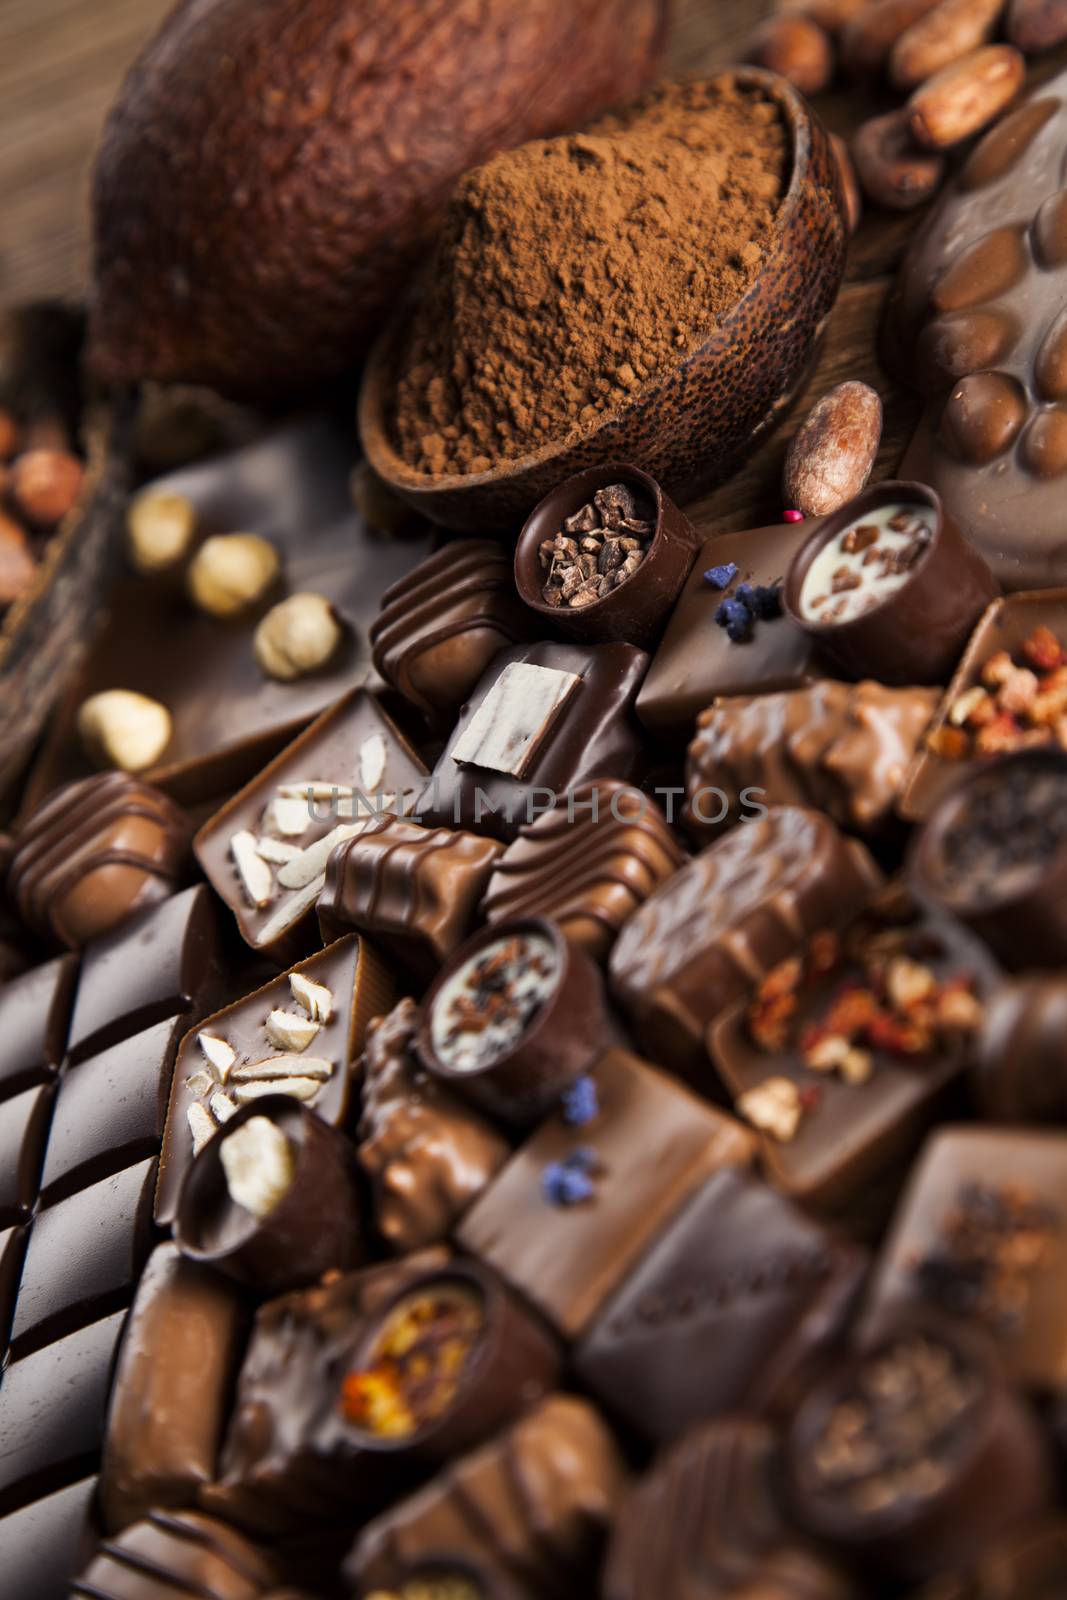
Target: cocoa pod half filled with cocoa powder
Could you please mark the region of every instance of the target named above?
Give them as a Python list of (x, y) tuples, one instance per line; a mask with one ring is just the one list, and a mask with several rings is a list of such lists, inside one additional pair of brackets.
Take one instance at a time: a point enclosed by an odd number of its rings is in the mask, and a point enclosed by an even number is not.
[(304, 389), (351, 367), (428, 244), (455, 178), (497, 150), (584, 124), (651, 80), (663, 41), (668, 0), (458, 0), (298, 0), (232, 0), (178, 5), (130, 72), (107, 121), (94, 182), (96, 278), (90, 363), (104, 382), (189, 381), (259, 401)]

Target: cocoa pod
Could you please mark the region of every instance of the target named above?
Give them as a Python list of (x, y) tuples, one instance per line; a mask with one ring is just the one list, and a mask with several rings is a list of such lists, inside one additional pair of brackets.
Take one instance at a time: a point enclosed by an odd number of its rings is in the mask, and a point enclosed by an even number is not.
[(906, 111), (899, 110), (871, 119), (857, 130), (852, 142), (852, 156), (863, 192), (876, 204), (895, 210), (909, 210), (928, 202), (944, 181), (947, 168), (945, 156), (918, 147), (911, 136)]
[(897, 89), (910, 91), (991, 39), (1004, 0), (941, 0), (940, 4), (915, 23), (899, 38), (890, 55), (888, 76)]
[(941, 71), (915, 91), (906, 107), (910, 131), (917, 142), (926, 148), (938, 150), (948, 149), (981, 130), (1002, 113), (1018, 95), (1025, 83), (1026, 67), (1022, 54), (1011, 45), (994, 45), (984, 47)]
[(1008, 41), (1026, 53), (1037, 53), (1054, 48), (1067, 40), (1067, 0), (1011, 0), (1007, 15), (1006, 30)]
[(130, 72), (108, 117), (96, 165), (93, 195), (96, 279), (90, 338), (90, 365), (106, 384), (189, 381), (261, 401), (304, 390), (352, 367), (431, 241), (456, 178), (500, 149), (580, 126), (651, 81), (662, 50), (668, 0), (489, 0), (444, 5), (435, 0), (228, 0), (175, 6)]
[(831, 133), (830, 140), (837, 163), (845, 202), (847, 223), (850, 233), (855, 233), (862, 215), (862, 201), (861, 192), (854, 164), (847, 145), (839, 135)]
[(871, 474), (881, 440), (883, 409), (879, 394), (861, 381), (847, 381), (827, 393), (812, 409), (792, 440), (786, 459), (783, 484), (786, 504), (803, 512), (806, 517), (828, 514), (849, 502), (864, 488)]
[(770, 18), (753, 36), (744, 58), (785, 78), (806, 96), (820, 93), (830, 85), (834, 70), (834, 54), (830, 37), (823, 28), (805, 16), (781, 15)]
[(841, 60), (845, 71), (852, 76), (873, 76), (883, 70), (894, 46), (903, 33), (938, 4), (940, 0), (872, 0), (846, 25), (841, 34)]
[(870, 0), (777, 0), (775, 10), (777, 14), (787, 16), (804, 16), (814, 22), (832, 36), (836, 36), (849, 21), (868, 4)]

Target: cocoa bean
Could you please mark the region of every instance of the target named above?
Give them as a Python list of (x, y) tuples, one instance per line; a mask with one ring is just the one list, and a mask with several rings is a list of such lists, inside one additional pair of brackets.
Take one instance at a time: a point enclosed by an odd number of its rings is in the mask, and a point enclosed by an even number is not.
[(1067, 40), (1067, 0), (1011, 0), (1007, 15), (1006, 31), (1009, 42), (1025, 52), (1036, 53), (1054, 48)]
[(882, 432), (882, 403), (877, 393), (863, 382), (849, 381), (834, 388), (815, 405), (792, 440), (785, 463), (784, 488), (786, 503), (809, 516), (824, 515), (851, 501), (867, 483), (876, 460)]
[(906, 30), (938, 4), (940, 0), (872, 0), (843, 29), (841, 37), (841, 61), (846, 72), (854, 76), (870, 76), (882, 71), (896, 42)]
[(908, 92), (991, 39), (998, 18), (1003, 8), (1003, 0), (941, 0), (937, 6), (905, 31), (892, 50), (889, 62), (889, 77), (895, 87)]
[(826, 89), (832, 80), (834, 69), (834, 52), (830, 37), (823, 28), (804, 15), (779, 15), (769, 19), (755, 34), (746, 53), (746, 59), (785, 78), (805, 95), (814, 95)]
[(853, 138), (852, 156), (863, 192), (878, 205), (897, 210), (909, 210), (928, 202), (943, 182), (948, 167), (944, 156), (919, 148), (912, 138), (906, 113), (902, 109), (874, 118), (862, 125)]
[(913, 136), (924, 147), (937, 150), (948, 149), (975, 134), (1006, 110), (1024, 86), (1026, 74), (1025, 60), (1020, 51), (1009, 45), (985, 46), (941, 71), (915, 91), (907, 105), (909, 125)]

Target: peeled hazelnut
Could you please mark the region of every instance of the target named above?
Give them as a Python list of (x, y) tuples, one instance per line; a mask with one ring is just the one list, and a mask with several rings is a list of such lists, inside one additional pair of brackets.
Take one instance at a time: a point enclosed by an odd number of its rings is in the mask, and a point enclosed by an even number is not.
[(326, 664), (337, 649), (342, 636), (342, 629), (334, 609), (324, 597), (309, 593), (298, 593), (272, 608), (259, 624), (254, 637), (255, 660), (266, 675), (286, 682), (313, 672)]
[(192, 561), (187, 579), (190, 596), (200, 609), (211, 616), (226, 618), (237, 616), (253, 607), (267, 592), (277, 579), (281, 566), (275, 547), (262, 538), (249, 533), (211, 537), (204, 543)]
[(15, 461), (12, 471), (12, 493), (17, 507), (31, 523), (43, 527), (55, 526), (68, 513), (76, 501), (84, 477), (84, 469), (79, 459), (65, 451), (41, 448), (26, 451)]
[(127, 547), (132, 566), (143, 575), (151, 575), (172, 568), (185, 557), (196, 534), (197, 514), (191, 502), (182, 495), (146, 490), (132, 500), (127, 513)]
[(129, 772), (140, 772), (151, 768), (159, 759), (170, 740), (172, 726), (170, 714), (164, 706), (141, 694), (123, 690), (111, 690), (96, 694), (83, 703), (78, 713), (77, 724), (79, 736), (88, 755), (101, 767), (117, 768)]

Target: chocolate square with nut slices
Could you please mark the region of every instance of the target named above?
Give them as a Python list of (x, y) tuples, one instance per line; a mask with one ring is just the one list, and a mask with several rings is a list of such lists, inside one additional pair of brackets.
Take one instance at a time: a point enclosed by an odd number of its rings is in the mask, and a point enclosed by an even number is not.
[(1067, 748), (1067, 589), (1018, 593), (992, 602), (981, 618), (936, 713), (923, 746), (909, 769), (899, 810), (910, 822), (927, 818), (940, 798), (995, 756), (1038, 747)]
[(763, 1168), (774, 1187), (823, 1216), (840, 1215), (858, 1223), (857, 1197), (873, 1198), (886, 1180), (897, 1187), (926, 1129), (946, 1107), (970, 1062), (986, 998), (1000, 980), (1000, 972), (985, 946), (954, 922), (928, 916), (891, 886), (842, 932), (817, 935), (800, 955), (785, 962), (708, 1030), (707, 1047), (740, 1116), (760, 1132)]
[(415, 819), (428, 825), (470, 829), (506, 841), (556, 797), (592, 778), (634, 779), (643, 767), (645, 739), (633, 713), (634, 701), (649, 662), (646, 653), (626, 643), (588, 647), (544, 642), (509, 649), (497, 655), (469, 700), (417, 806)]
[(1067, 1302), (1063, 1290), (1067, 1269), (1067, 1134), (1060, 1131), (984, 1126), (945, 1127), (932, 1134), (913, 1168), (871, 1281), (856, 1336), (876, 1342), (898, 1317), (922, 1304), (982, 1324), (996, 1341), (1008, 1373), (1033, 1390), (1062, 1392), (1067, 1380)]
[[(718, 609), (743, 583), (762, 588), (782, 586), (793, 556), (822, 519), (713, 536), (703, 544), (637, 698), (637, 716), (657, 736), (681, 745), (692, 737), (697, 716), (717, 697), (799, 688), (829, 673), (812, 638), (786, 615), (754, 620), (747, 637), (735, 641), (715, 620)], [(706, 577), (712, 571), (724, 580), (721, 587)]]
[(359, 688), (331, 707), (202, 827), (193, 843), (198, 861), (215, 890), (233, 912), (245, 942), (285, 967), (316, 947), (315, 903), (325, 880), (326, 863), (331, 850), (377, 814), (411, 812), (426, 782), (426, 767), (371, 693)]
[(361, 1052), (368, 1021), (389, 1009), (395, 997), (392, 975), (367, 942), (355, 935), (339, 941), (228, 1008), (209, 1017), (183, 1039), (175, 1066), (160, 1166), (155, 1219), (162, 1225), (174, 1221), (181, 1183), (195, 1154), (242, 1104), (268, 1093), (291, 1094), (333, 1126), (344, 1127), (353, 1108), (352, 1065)]
[[(562, 1107), (540, 1125), (467, 1212), (456, 1235), (461, 1246), (487, 1263), (542, 1312), (566, 1338), (578, 1338), (631, 1272), (653, 1240), (700, 1185), (723, 1168), (748, 1165), (754, 1155), (754, 1138), (739, 1122), (697, 1099), (672, 1078), (623, 1050), (611, 1050), (601, 1059), (595, 1071), (596, 1109), (589, 1119), (576, 1124)], [(563, 1181), (572, 1172), (583, 1180), (574, 1186)]]

